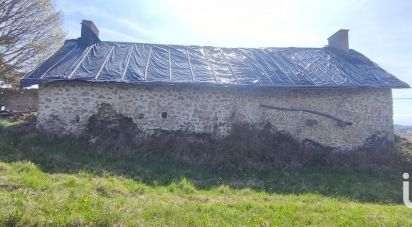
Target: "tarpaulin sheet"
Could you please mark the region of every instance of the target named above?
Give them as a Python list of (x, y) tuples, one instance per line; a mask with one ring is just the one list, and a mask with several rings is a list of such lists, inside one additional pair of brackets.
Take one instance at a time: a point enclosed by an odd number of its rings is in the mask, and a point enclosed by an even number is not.
[(112, 42), (101, 41), (87, 46), (82, 45), (79, 40), (67, 40), (64, 45), (51, 57), (22, 79), (21, 85), (25, 87), (35, 84), (60, 81), (117, 82), (140, 84), (160, 83), (169, 84), (194, 84), (224, 86), (289, 87), (342, 87), (346, 88), (367, 87), (403, 88), (409, 86), (384, 70), (363, 55), (353, 50), (346, 52), (328, 48), (226, 48), (170, 45)]

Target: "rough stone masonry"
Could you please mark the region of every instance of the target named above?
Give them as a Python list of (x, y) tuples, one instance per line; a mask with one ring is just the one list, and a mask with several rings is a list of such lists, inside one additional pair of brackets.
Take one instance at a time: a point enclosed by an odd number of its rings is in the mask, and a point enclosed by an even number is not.
[(244, 123), (261, 126), (269, 123), (276, 130), (283, 131), (288, 133), (298, 140), (309, 139), (324, 145), (346, 149), (353, 148), (364, 144), (369, 137), (377, 134), (385, 136), (388, 140), (393, 140), (392, 99), (391, 89), (356, 88), (336, 89), (327, 88), (321, 89), (263, 89), (189, 86), (140, 85), (109, 83), (56, 82), (41, 85), (39, 91), (39, 98), (37, 122), (38, 129), (53, 133), (79, 135), (85, 132), (89, 118), (97, 113), (99, 106), (108, 104), (119, 114), (126, 117), (130, 117), (140, 130), (148, 134), (160, 129), (171, 131), (181, 131), (189, 133), (208, 133), (218, 136), (224, 136), (230, 133), (231, 126), (236, 123)]

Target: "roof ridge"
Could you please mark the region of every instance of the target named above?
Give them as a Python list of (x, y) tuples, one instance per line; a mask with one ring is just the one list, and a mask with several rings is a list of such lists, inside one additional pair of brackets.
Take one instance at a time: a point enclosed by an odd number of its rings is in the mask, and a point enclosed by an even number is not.
[[(96, 43), (109, 43), (114, 44), (112, 43), (119, 44), (128, 44), (132, 45), (133, 44), (137, 44), (158, 46), (162, 46), (183, 47), (191, 47), (206, 48), (210, 48), (231, 49), (320, 49), (329, 48), (328, 46), (320, 47), (293, 47), (295, 46), (284, 47), (268, 46), (262, 47), (264, 46), (258, 47), (239, 47), (219, 46), (204, 45), (192, 44), (165, 44), (159, 43), (139, 42), (119, 41), (100, 41)], [(75, 39), (66, 39), (65, 42), (80, 42), (80, 41), (79, 37)], [(92, 45), (94, 44), (89, 44)]]

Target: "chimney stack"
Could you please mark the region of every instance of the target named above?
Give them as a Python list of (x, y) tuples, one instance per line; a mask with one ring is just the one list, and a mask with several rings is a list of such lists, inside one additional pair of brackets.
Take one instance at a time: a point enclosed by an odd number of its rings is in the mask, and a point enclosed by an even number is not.
[(348, 34), (349, 30), (347, 29), (341, 29), (328, 38), (328, 46), (342, 51), (349, 51), (349, 45)]
[(99, 36), (99, 31), (93, 21), (87, 20), (82, 20), (81, 25), (82, 25), (81, 30), (81, 37), (80, 39), (83, 44), (87, 45), (98, 42), (100, 41)]

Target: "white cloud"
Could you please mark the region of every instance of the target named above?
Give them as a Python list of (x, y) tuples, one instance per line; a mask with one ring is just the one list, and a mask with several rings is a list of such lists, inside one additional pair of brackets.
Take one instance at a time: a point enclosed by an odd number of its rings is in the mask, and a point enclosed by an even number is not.
[(101, 39), (103, 40), (114, 41), (119, 41), (119, 40), (127, 42), (142, 42), (142, 40), (136, 38), (122, 32), (115, 30), (103, 27), (104, 28), (100, 28)]
[(214, 45), (233, 46), (248, 46), (252, 47), (271, 46), (311, 46), (318, 45), (322, 46), (326, 44), (326, 37), (320, 37), (318, 33), (318, 29), (314, 29), (307, 25), (308, 19), (303, 19), (301, 14), (301, 3), (294, 1), (284, 1), (262, 0), (249, 1), (229, 0), (225, 1), (219, 0), (200, 1), (180, 0), (169, 0), (170, 11), (175, 12), (175, 16), (181, 17), (188, 28), (188, 32), (197, 34), (200, 41), (214, 43)]
[[(70, 33), (67, 35), (71, 38), (80, 33), (80, 20), (85, 19), (93, 20), (96, 24), (100, 32), (100, 36), (102, 40), (126, 41), (126, 42), (139, 41), (141, 40), (137, 38), (131, 36), (134, 34), (140, 37), (145, 36), (152, 36), (155, 34), (153, 32), (141, 25), (136, 22), (125, 17), (118, 17), (117, 15), (111, 14), (106, 9), (102, 8), (92, 5), (80, 5), (74, 2), (65, 0), (60, 0), (58, 4), (60, 8), (66, 16), (71, 17), (77, 17), (79, 21), (77, 22), (70, 21), (66, 23), (66, 30)], [(114, 24), (117, 26), (110, 26)], [(78, 22), (79, 26), (76, 26)]]
[(66, 14), (74, 13), (78, 13), (82, 14), (86, 16), (94, 16), (98, 15), (103, 17), (110, 16), (109, 13), (102, 9), (96, 6), (83, 4), (84, 5), (80, 5), (74, 1), (63, 0), (57, 1), (57, 5), (61, 11)]
[(152, 34), (152, 32), (150, 30), (135, 22), (126, 18), (116, 18), (116, 21), (132, 29), (141, 34), (148, 35)]

